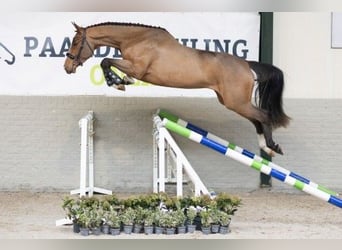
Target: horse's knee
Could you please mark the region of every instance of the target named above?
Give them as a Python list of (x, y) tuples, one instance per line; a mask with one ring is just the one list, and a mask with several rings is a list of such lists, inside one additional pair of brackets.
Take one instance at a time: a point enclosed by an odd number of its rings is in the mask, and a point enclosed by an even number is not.
[(109, 68), (111, 66), (110, 59), (109, 58), (105, 58), (101, 61), (100, 66), (103, 68)]

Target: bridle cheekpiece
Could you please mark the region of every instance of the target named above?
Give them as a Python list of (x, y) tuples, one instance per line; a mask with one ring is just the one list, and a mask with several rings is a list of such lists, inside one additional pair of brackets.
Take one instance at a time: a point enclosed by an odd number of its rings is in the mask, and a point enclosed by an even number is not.
[(82, 38), (81, 45), (78, 52), (76, 56), (68, 52), (66, 55), (69, 59), (73, 60), (75, 64), (82, 66), (83, 64), (80, 59), (81, 54), (85, 44), (86, 44), (92, 53), (93, 55), (93, 50), (90, 45), (86, 38), (86, 31), (85, 29), (82, 35)]

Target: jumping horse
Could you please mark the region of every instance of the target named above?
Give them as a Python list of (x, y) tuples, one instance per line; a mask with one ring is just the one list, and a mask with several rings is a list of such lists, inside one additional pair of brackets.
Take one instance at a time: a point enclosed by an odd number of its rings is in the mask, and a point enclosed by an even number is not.
[[(76, 67), (81, 66), (89, 58), (93, 56), (94, 50), (101, 46), (107, 46), (119, 49), (123, 59), (103, 58), (101, 65), (107, 84), (121, 90), (125, 90), (125, 85), (134, 83), (134, 78), (157, 85), (178, 88), (208, 88), (215, 91), (220, 104), (246, 118), (254, 124), (258, 137), (259, 147), (271, 156), (276, 153), (283, 154), (281, 147), (273, 141), (272, 134), (273, 129), (281, 126), (285, 127), (289, 122), (289, 117), (284, 113), (282, 105), (282, 95), (284, 84), (284, 79), (282, 71), (273, 65), (252, 61), (248, 61), (226, 53), (211, 52), (187, 47), (182, 45), (164, 28), (132, 23), (107, 22), (93, 25), (83, 28), (73, 22), (76, 32), (65, 61), (64, 68), (68, 74), (76, 72)], [(115, 67), (126, 74), (122, 79), (110, 68)]]

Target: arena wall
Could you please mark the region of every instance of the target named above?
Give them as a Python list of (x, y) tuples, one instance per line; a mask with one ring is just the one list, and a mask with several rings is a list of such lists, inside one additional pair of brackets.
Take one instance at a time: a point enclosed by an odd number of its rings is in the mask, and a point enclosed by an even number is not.
[[(251, 151), (258, 152), (257, 142), (254, 127), (248, 121), (223, 107), (214, 98), (131, 98), (98, 96), (60, 97), (28, 97), (0, 96), (2, 129), (0, 166), (2, 174), (0, 190), (61, 191), (68, 191), (79, 187), (80, 135), (78, 121), (89, 109), (95, 112), (95, 153), (96, 185), (117, 192), (148, 192), (152, 190), (152, 115), (158, 107), (162, 107), (198, 125)], [(285, 155), (275, 157), (274, 161), (282, 166), (336, 190), (340, 188), (342, 175), (339, 164), (342, 160), (340, 137), (340, 130), (342, 101), (317, 99), (285, 99), (286, 111), (293, 119), (289, 128), (277, 130), (274, 135), (276, 141), (282, 145)], [(208, 188), (219, 191), (242, 190), (253, 190), (259, 187), (259, 173), (188, 140), (175, 136), (176, 140), (193, 166)], [(274, 180), (273, 185), (275, 190), (295, 190)]]
[(342, 49), (335, 49), (331, 48), (331, 24), (332, 13), (328, 12), (280, 12), (274, 14), (274, 43), (273, 52), (274, 58), (273, 63), (281, 67), (285, 74), (286, 80), (285, 97), (290, 98), (342, 98), (342, 75), (340, 72), (340, 65), (342, 65)]

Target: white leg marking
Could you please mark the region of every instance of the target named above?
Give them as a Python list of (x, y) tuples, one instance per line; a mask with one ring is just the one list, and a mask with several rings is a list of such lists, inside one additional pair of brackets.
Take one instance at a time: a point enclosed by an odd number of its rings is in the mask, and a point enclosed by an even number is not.
[(275, 154), (272, 149), (268, 148), (266, 144), (266, 140), (265, 139), (264, 134), (257, 134), (259, 145), (259, 147), (263, 150), (268, 154), (273, 157)]
[(124, 81), (128, 84), (134, 84), (135, 81), (134, 78), (131, 77), (127, 75), (126, 74), (123, 78)]

